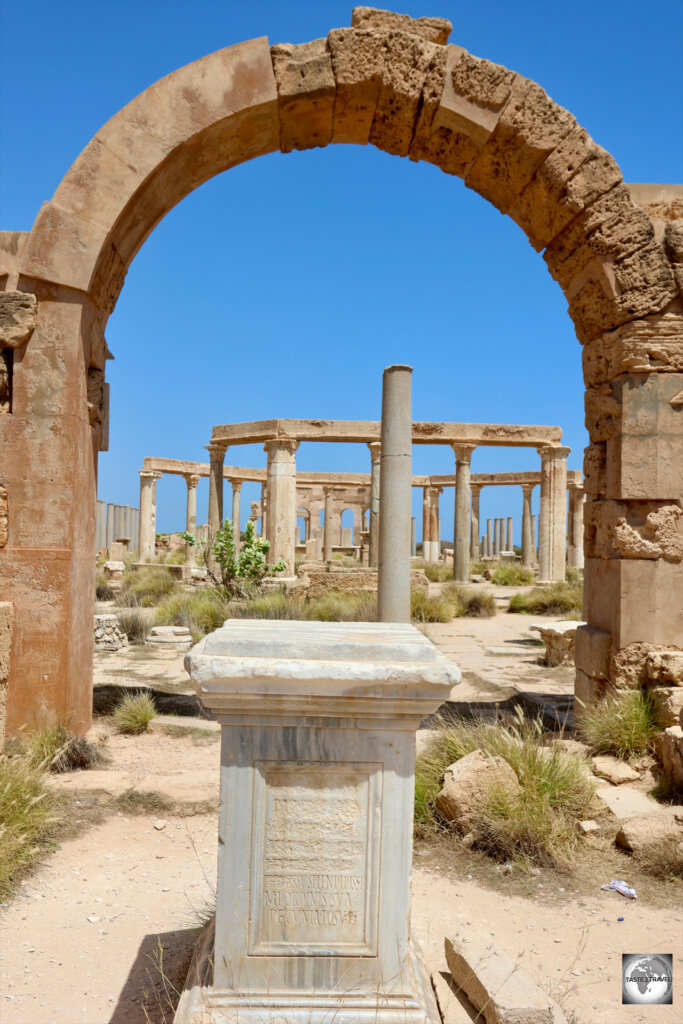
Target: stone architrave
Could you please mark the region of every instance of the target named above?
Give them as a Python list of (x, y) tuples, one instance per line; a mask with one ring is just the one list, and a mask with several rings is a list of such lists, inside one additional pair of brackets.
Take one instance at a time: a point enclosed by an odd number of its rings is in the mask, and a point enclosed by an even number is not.
[(583, 569), (584, 565), (583, 535), (584, 527), (583, 517), (584, 509), (584, 492), (582, 487), (569, 485), (569, 509), (568, 532), (567, 562), (568, 566), (579, 569)]
[(410, 622), (410, 529), (412, 494), (412, 439), (411, 384), (412, 368), (405, 365), (392, 365), (384, 369), (382, 396), (380, 473), (381, 511), (379, 529), (378, 600), (378, 622)]
[(239, 555), (241, 548), (240, 526), (241, 520), (240, 504), (241, 482), (233, 479), (231, 482), (232, 486), (232, 519), (233, 539), (235, 554)]
[(565, 577), (566, 555), (567, 457), (571, 449), (563, 446), (545, 446), (538, 449), (541, 459), (541, 489), (539, 555), (539, 582), (563, 581)]
[(282, 559), (286, 564), (284, 571), (285, 577), (293, 577), (296, 541), (296, 463), (295, 459), (298, 442), (291, 439), (274, 439), (266, 442), (264, 446), (267, 456), (268, 530), (267, 537), (270, 543), (268, 554), (268, 563), (273, 564)]
[(206, 562), (209, 569), (215, 573), (217, 566), (213, 546), (219, 529), (223, 528), (223, 486), (223, 468), (227, 446), (223, 444), (216, 444), (212, 443), (206, 446), (210, 456), (208, 517), (208, 534), (206, 558)]
[(522, 484), (523, 499), (522, 522), (522, 566), (529, 569), (533, 566), (535, 558), (534, 540), (532, 534), (532, 526), (531, 503), (534, 484)]
[(161, 472), (140, 470), (140, 519), (138, 551), (140, 562), (154, 562), (156, 537), (156, 482), (162, 476)]
[(454, 577), (457, 582), (469, 582), (470, 508), (470, 462), (475, 445), (452, 445), (456, 461), (456, 483), (454, 529)]
[(371, 458), (371, 481), (369, 537), (369, 553), (370, 565), (376, 568), (378, 564), (379, 548), (380, 487), (380, 442), (370, 442), (368, 446)]
[[(197, 488), (200, 477), (196, 474), (185, 474), (185, 479), (187, 488), (186, 511), (186, 533), (196, 539), (196, 516)], [(196, 563), (196, 557), (195, 546), (187, 541), (185, 546), (186, 560), (186, 564), (193, 565)]]
[(186, 655), (186, 664), (203, 704), (212, 711), (222, 726), (220, 843), (215, 928), (207, 927), (178, 1008), (175, 1024), (204, 1020), (222, 1024), (330, 1024), (439, 1024), (428, 980), (410, 939), (410, 884), (416, 729), (421, 719), (441, 705), (461, 674), (409, 623), (336, 623), (230, 620)]
[(470, 542), (470, 557), (474, 559), (478, 558), (480, 554), (479, 543), (480, 496), (481, 495), (482, 485), (471, 485), (471, 519)]

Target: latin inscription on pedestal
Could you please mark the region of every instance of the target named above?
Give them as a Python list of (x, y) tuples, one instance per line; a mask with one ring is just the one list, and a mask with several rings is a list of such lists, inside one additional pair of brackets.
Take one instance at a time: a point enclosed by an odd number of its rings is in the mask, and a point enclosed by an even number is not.
[(254, 955), (288, 955), (375, 956), (378, 908), (382, 764), (366, 763), (256, 762), (252, 846), (249, 954)]

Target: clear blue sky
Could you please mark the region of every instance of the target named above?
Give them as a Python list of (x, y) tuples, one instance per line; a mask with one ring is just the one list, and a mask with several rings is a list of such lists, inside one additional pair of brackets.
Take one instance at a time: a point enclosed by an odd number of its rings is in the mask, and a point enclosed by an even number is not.
[[(202, 460), (213, 424), (270, 417), (379, 418), (382, 367), (395, 361), (412, 363), (414, 419), (561, 424), (571, 452), (569, 468), (580, 468), (585, 443), (580, 353), (562, 294), (517, 226), (457, 180), (426, 164), (415, 164), (366, 147), (331, 146), (323, 150), (264, 157), (228, 171), (191, 194), (159, 225), (132, 265), (106, 337), (117, 361), (107, 364), (112, 390), (110, 452), (100, 456), (100, 497), (137, 506), (139, 469), (145, 454)], [(98, 128), (134, 95), (171, 70), (221, 47), (263, 34), (272, 42), (304, 42), (350, 23), (351, 2), (119, 0), (4, 0), (0, 4), (0, 229), (27, 230), (67, 169)], [(677, 0), (474, 0), (395, 1), (392, 8), (414, 15), (447, 15), (455, 26), (450, 40), (538, 81), (618, 160), (627, 181), (670, 182), (683, 180), (683, 5)], [(298, 466), (309, 470), (368, 471), (369, 455), (363, 446), (305, 445), (298, 450)], [(534, 451), (478, 448), (471, 463), (474, 473), (539, 468)], [(166, 479), (159, 484), (158, 529), (183, 529), (185, 482)], [(515, 515), (518, 538), (522, 492), (493, 488), (482, 494), (482, 516)], [(414, 472), (452, 472), (453, 458), (449, 448), (415, 447)], [(229, 450), (227, 461), (263, 466), (266, 453), (256, 446)], [(442, 498), (443, 536), (452, 537), (453, 493)], [(206, 517), (207, 486), (200, 483), (199, 517)], [(257, 493), (245, 487), (243, 508)]]

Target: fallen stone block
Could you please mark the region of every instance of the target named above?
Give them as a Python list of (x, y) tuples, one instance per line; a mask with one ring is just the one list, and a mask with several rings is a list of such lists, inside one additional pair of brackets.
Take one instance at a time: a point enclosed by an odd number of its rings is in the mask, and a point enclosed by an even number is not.
[(624, 787), (616, 787), (609, 785), (597, 789), (595, 793), (596, 800), (610, 811), (619, 821), (626, 821), (639, 816), (647, 816), (657, 813), (659, 806), (655, 801), (640, 790), (628, 786)]
[(638, 772), (625, 763), (614, 757), (606, 755), (602, 756), (597, 756), (592, 759), (592, 766), (593, 774), (610, 782), (614, 785), (620, 785), (626, 782), (636, 781), (640, 777)]
[(647, 657), (647, 673), (650, 680), (661, 685), (670, 685), (683, 686), (683, 650), (677, 649), (668, 649), (650, 652)]
[(479, 946), (469, 940), (458, 937), (445, 940), (446, 958), (454, 986), (463, 990), (477, 1011), (482, 1014), (487, 1024), (559, 1024), (566, 1021), (557, 1004), (536, 985), (528, 973), (516, 963), (503, 951), (492, 946)]
[(443, 785), (435, 801), (436, 809), (446, 821), (452, 822), (468, 831), (492, 786), (499, 787), (512, 796), (520, 788), (515, 772), (505, 760), (499, 756), (491, 757), (479, 749), (460, 759), (445, 770)]
[(586, 623), (571, 621), (563, 621), (545, 625), (532, 625), (528, 629), (539, 633), (546, 649), (545, 664), (549, 666), (570, 666), (575, 664), (575, 641), (577, 629)]
[(669, 727), (655, 737), (655, 750), (658, 757), (661, 762), (664, 774), (676, 787), (683, 787), (683, 729), (679, 725)]
[(584, 835), (591, 835), (596, 834), (600, 831), (600, 827), (596, 821), (592, 820), (585, 820), (577, 822), (577, 830)]
[(447, 972), (438, 971), (431, 974), (431, 980), (442, 1024), (470, 1024), (477, 1012), (464, 993), (457, 993)]
[(637, 853), (653, 843), (664, 839), (680, 837), (683, 841), (683, 829), (677, 825), (673, 818), (650, 817), (634, 818), (623, 824), (617, 834), (615, 842), (621, 848)]
[(660, 727), (664, 728), (683, 724), (683, 686), (656, 686), (649, 691), (656, 705), (657, 723)]

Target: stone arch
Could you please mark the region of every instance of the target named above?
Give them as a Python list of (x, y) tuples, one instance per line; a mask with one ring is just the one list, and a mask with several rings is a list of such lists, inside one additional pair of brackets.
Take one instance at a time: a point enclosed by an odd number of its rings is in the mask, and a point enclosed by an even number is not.
[[(670, 596), (681, 584), (680, 518), (681, 474), (671, 455), (682, 428), (683, 326), (680, 211), (651, 216), (635, 203), (613, 158), (533, 81), (448, 43), (449, 22), (357, 8), (350, 28), (333, 29), (325, 40), (271, 46), (264, 37), (218, 51), (170, 74), (137, 96), (97, 133), (40, 211), (29, 236), (19, 233), (0, 239), (0, 283), (7, 301), (27, 304), (26, 325), (0, 337), (15, 353), (11, 415), (0, 417), (0, 442), (6, 455), (0, 483), (9, 528), (0, 561), (4, 593), (15, 606), (7, 727), (13, 733), (33, 713), (54, 712), (80, 731), (89, 724), (92, 645), (92, 567), (97, 460), (106, 414), (104, 331), (132, 259), (158, 221), (189, 192), (214, 175), (258, 155), (337, 143), (371, 144), (390, 153), (432, 163), (463, 181), (520, 225), (563, 290), (583, 351), (589, 447), (586, 452), (586, 616), (593, 629), (591, 655), (585, 655), (576, 679), (586, 694), (599, 678), (619, 682), (619, 653), (635, 645), (663, 646), (677, 636)], [(667, 605), (644, 614), (633, 600), (634, 586), (669, 594)], [(651, 424), (646, 431), (632, 429), (633, 419)]]

